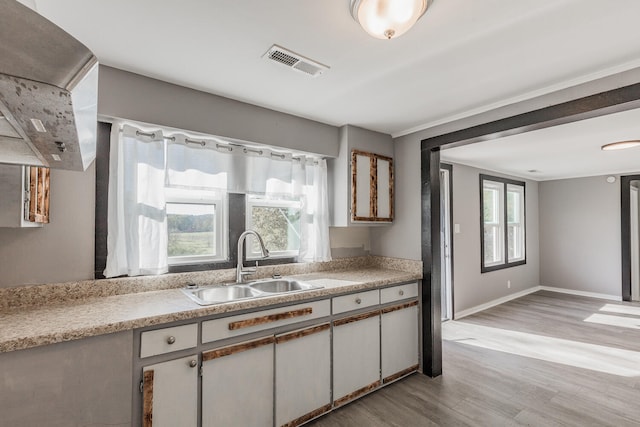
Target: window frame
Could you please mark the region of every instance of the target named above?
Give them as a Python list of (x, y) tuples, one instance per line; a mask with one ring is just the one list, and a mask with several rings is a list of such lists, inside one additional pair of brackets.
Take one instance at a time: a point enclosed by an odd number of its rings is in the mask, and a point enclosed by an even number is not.
[(217, 255), (213, 256), (209, 255), (175, 256), (171, 256), (167, 255), (167, 262), (169, 267), (173, 266), (196, 265), (208, 263), (223, 262), (228, 260), (228, 237), (229, 233), (228, 220), (227, 198), (225, 192), (216, 192), (200, 190), (193, 190), (165, 187), (165, 204), (189, 204), (214, 206), (215, 212), (214, 236), (216, 236), (215, 247)]
[[(481, 273), (489, 272), (522, 265), (526, 264), (526, 256), (527, 252), (526, 247), (526, 182), (502, 177), (498, 177), (485, 174), (479, 174), (480, 203), (480, 255)], [(485, 242), (484, 195), (485, 181), (502, 184), (502, 188), (501, 192), (502, 198), (500, 205), (500, 221), (499, 225), (502, 236), (502, 261), (491, 265), (485, 265)], [(522, 201), (521, 205), (522, 215), (520, 216), (522, 225), (522, 244), (523, 256), (512, 261), (509, 259), (509, 241), (508, 202), (509, 186), (522, 187)]]
[[(302, 204), (301, 200), (291, 199), (293, 200), (269, 198), (267, 197), (253, 196), (247, 193), (245, 201), (245, 206), (246, 210), (245, 215), (245, 230), (253, 229), (252, 214), (252, 207), (285, 208), (296, 208), (300, 209), (302, 214)], [(277, 259), (284, 258), (292, 258), (297, 259), (299, 252), (299, 248), (295, 250), (285, 251), (276, 251), (269, 248), (269, 258), (273, 258)], [(251, 245), (247, 244), (245, 249), (246, 253), (246, 260), (254, 261), (262, 259), (262, 257), (250, 252)]]

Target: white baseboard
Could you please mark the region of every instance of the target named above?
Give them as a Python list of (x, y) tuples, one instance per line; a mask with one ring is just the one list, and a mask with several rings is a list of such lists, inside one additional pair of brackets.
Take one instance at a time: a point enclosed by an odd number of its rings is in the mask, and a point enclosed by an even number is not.
[(455, 313), (454, 319), (457, 320), (470, 315), (504, 303), (541, 290), (541, 286), (537, 286), (512, 294), (508, 295), (468, 309)]
[(560, 293), (569, 294), (587, 297), (594, 298), (616, 301), (622, 301), (621, 296), (615, 295), (605, 294), (575, 290), (570, 289), (553, 287), (545, 286), (538, 286), (539, 290), (543, 290), (548, 291)]
[(544, 286), (537, 286), (512, 294), (508, 295), (468, 309), (455, 313), (454, 319), (457, 320), (462, 318), (501, 304), (541, 290), (587, 297), (616, 301), (622, 301), (621, 296), (582, 291), (563, 288)]

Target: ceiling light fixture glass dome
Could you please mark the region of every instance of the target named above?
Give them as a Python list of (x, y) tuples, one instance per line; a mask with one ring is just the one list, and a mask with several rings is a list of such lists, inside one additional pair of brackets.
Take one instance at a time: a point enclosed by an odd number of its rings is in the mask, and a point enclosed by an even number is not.
[(607, 144), (602, 146), (600, 150), (606, 151), (619, 150), (631, 148), (635, 147), (640, 146), (640, 140), (629, 140), (627, 141), (621, 141)]
[(375, 38), (384, 39), (389, 39), (398, 37), (408, 31), (426, 11), (432, 0), (351, 0), (351, 13), (353, 17), (362, 27), (365, 31)]

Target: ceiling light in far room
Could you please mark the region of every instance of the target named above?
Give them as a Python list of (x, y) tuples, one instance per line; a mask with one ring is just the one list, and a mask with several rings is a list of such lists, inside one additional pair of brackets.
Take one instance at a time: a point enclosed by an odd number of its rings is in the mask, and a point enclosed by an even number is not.
[(606, 144), (601, 147), (601, 150), (606, 151), (619, 150), (631, 148), (635, 147), (640, 145), (640, 140), (629, 140), (627, 141), (622, 141)]
[(375, 38), (384, 39), (389, 39), (398, 37), (408, 31), (418, 20), (425, 12), (432, 0), (351, 0), (351, 13), (353, 17), (363, 28), (368, 33)]

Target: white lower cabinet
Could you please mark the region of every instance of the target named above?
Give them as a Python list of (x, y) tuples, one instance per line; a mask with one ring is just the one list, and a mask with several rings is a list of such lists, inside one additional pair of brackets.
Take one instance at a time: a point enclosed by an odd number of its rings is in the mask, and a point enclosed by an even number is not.
[(351, 400), (376, 388), (380, 385), (380, 309), (374, 311), (356, 315), (333, 321), (333, 397), (335, 406), (339, 406)]
[[(419, 341), (419, 318), (418, 283), (410, 283), (377, 290), (371, 290), (308, 302), (203, 321), (200, 330), (197, 323), (140, 332), (140, 363), (143, 367), (142, 392), (143, 408), (142, 427), (197, 427), (200, 414), (202, 427), (250, 426), (254, 427), (297, 426), (418, 369)], [(171, 359), (171, 352), (201, 352), (201, 366), (197, 355)], [(144, 366), (142, 361), (145, 357), (163, 358), (171, 360)], [(243, 333), (253, 338), (222, 347), (218, 343), (242, 339)], [(296, 321), (306, 326), (294, 330)]]
[(273, 426), (273, 413), (274, 399), (273, 394), (274, 372), (274, 337), (270, 336), (265, 338), (249, 341), (209, 351), (203, 352), (202, 377), (202, 427), (246, 426), (259, 427)]
[(178, 359), (147, 366), (143, 368), (143, 426), (164, 427), (172, 427), (179, 426), (184, 427), (197, 426), (198, 412), (198, 399), (197, 395), (198, 381), (198, 358), (196, 354)]
[(286, 333), (276, 336), (275, 377), (275, 426), (294, 426), (299, 425), (326, 412), (331, 409), (331, 342), (330, 323), (319, 325)]
[(417, 370), (419, 362), (419, 337), (418, 324), (419, 320), (418, 301), (414, 301), (382, 309), (381, 322), (381, 370), (383, 383), (387, 383), (413, 371)]

